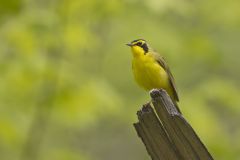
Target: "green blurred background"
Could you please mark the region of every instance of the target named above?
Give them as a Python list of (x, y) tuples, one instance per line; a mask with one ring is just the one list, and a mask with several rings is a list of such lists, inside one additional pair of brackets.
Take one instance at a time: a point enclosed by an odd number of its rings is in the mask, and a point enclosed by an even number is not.
[(0, 0), (0, 150), (1, 160), (112, 160), (145, 160), (150, 159), (143, 145), (134, 130), (132, 123), (137, 121), (135, 114), (142, 104), (150, 100), (148, 93), (139, 88), (135, 83), (131, 71), (131, 55), (130, 50), (125, 44), (130, 41), (140, 38), (146, 39), (154, 49), (162, 53), (170, 66), (176, 81), (180, 97), (180, 106), (183, 113), (212, 154), (215, 159), (222, 160), (231, 160), (240, 159), (240, 66), (239, 62), (240, 54), (240, 1), (234, 0), (196, 0), (192, 1), (182, 0), (88, 0)]

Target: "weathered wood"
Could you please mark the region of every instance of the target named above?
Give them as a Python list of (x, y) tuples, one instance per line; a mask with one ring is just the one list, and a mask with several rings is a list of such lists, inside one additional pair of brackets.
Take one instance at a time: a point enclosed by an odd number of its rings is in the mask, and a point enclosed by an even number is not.
[[(147, 147), (147, 149), (153, 160), (164, 159), (176, 159), (178, 156), (176, 150), (169, 140), (166, 133), (162, 125), (159, 121), (150, 104), (146, 104), (142, 109), (142, 110), (137, 113), (139, 120), (139, 122), (134, 124), (139, 136), (141, 137), (144, 143)], [(161, 147), (162, 144), (165, 147)]]
[(150, 104), (144, 105), (141, 110), (137, 112), (139, 122), (135, 123), (134, 126), (139, 136), (142, 140), (145, 145), (147, 150), (149, 154), (153, 160), (173, 160), (212, 160), (212, 157), (193, 129), (175, 107), (173, 103), (167, 93), (163, 90), (157, 90), (155, 89), (150, 92), (152, 99), (153, 109)]

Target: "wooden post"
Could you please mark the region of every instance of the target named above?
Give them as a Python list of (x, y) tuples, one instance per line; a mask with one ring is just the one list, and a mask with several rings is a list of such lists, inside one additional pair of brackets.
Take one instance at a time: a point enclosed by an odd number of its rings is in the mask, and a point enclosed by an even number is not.
[(193, 129), (189, 124), (184, 118), (181, 113), (178, 112), (166, 91), (154, 89), (150, 93), (152, 100), (153, 107), (149, 103), (143, 106), (141, 110), (137, 112), (139, 122), (135, 123), (134, 126), (139, 136), (142, 140), (149, 154), (153, 160), (214, 160), (210, 154)]

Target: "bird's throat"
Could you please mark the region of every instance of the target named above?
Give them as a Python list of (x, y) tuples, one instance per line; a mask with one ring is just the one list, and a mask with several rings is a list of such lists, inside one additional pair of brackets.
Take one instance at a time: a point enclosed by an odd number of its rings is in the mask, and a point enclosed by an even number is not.
[(143, 49), (142, 48), (137, 46), (134, 46), (131, 48), (132, 50), (133, 57), (138, 58), (136, 57), (144, 56), (144, 52), (145, 53)]

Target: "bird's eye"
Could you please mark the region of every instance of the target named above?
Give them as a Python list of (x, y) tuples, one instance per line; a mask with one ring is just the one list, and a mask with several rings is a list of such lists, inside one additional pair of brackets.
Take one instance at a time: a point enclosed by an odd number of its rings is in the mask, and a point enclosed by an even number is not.
[(140, 46), (142, 45), (142, 42), (139, 42), (135, 45)]

